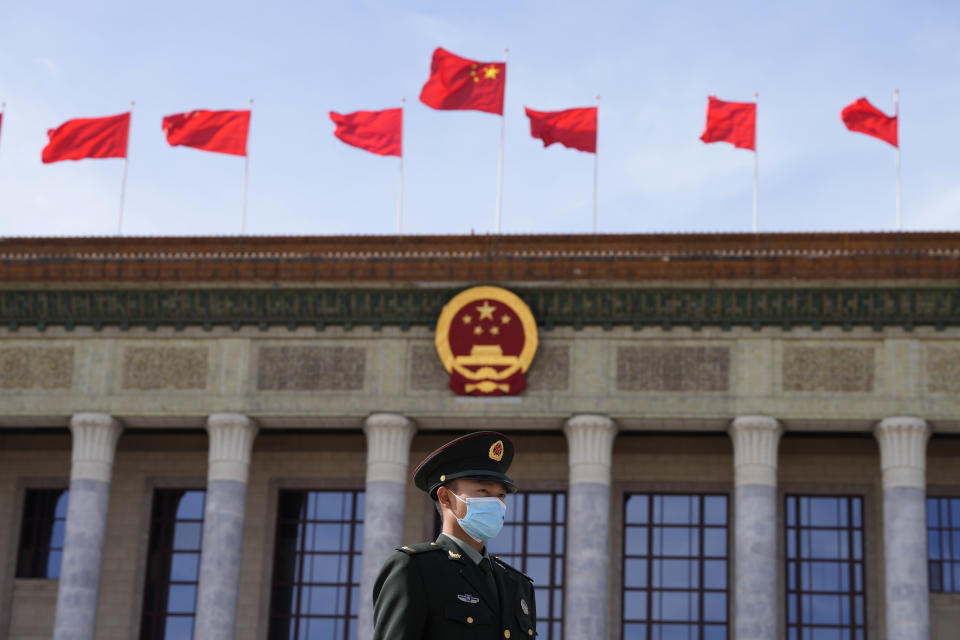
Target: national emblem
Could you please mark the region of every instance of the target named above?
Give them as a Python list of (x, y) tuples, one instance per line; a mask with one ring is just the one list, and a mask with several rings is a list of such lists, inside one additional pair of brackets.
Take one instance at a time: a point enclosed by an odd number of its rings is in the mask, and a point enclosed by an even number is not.
[(515, 294), (499, 287), (479, 286), (462, 291), (444, 306), (437, 323), (435, 341), (438, 354), (445, 368), (451, 374), (450, 388), (460, 395), (515, 395), (525, 388), (525, 373), (530, 367), (538, 345), (538, 337), (536, 323), (528, 306)]

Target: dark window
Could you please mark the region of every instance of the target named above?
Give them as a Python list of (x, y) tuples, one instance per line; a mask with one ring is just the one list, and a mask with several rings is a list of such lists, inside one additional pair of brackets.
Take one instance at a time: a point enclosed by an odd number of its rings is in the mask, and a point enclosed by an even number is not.
[(865, 590), (862, 498), (841, 496), (801, 496), (787, 495), (786, 500), (786, 548), (787, 640), (829, 639), (844, 640), (864, 640), (866, 636), (865, 623)]
[(271, 640), (311, 640), (315, 638), (327, 640), (355, 640), (357, 635), (357, 611), (363, 531), (364, 493), (360, 491), (319, 491), (283, 490), (279, 493), (269, 634)]
[(728, 636), (728, 598), (729, 580), (728, 539), (728, 497), (723, 495), (652, 494), (627, 494), (624, 509), (623, 587), (622, 616), (623, 640), (726, 640)]
[(506, 562), (533, 578), (536, 598), (538, 637), (542, 640), (562, 640), (564, 552), (565, 538), (565, 492), (523, 492), (509, 495), (506, 499), (507, 509), (506, 521), (502, 532), (487, 543), (488, 551), (503, 558)]
[(936, 497), (928, 497), (927, 503), (928, 550), (930, 590), (934, 592), (951, 593), (960, 593), (960, 498)]
[(141, 620), (141, 640), (192, 639), (200, 565), (205, 495), (204, 490), (156, 489), (153, 496), (144, 596)]
[(16, 577), (21, 578), (59, 578), (65, 531), (69, 491), (65, 489), (27, 489), (25, 493)]

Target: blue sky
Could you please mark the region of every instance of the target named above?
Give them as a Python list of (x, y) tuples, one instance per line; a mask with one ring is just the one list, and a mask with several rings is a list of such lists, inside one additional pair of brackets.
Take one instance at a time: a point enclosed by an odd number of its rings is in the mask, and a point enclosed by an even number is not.
[(499, 60), (509, 45), (503, 221), (504, 233), (590, 232), (594, 156), (531, 139), (522, 106), (548, 110), (590, 105), (601, 94), (599, 146), (599, 230), (603, 232), (699, 232), (751, 230), (753, 156), (750, 152), (700, 141), (707, 96), (746, 101), (759, 91), (760, 231), (892, 230), (895, 226), (894, 150), (881, 141), (846, 131), (838, 116), (843, 106), (863, 95), (889, 114), (893, 88), (900, 88), (904, 228), (949, 231), (960, 227), (960, 81), (960, 6), (954, 2), (814, 1), (799, 3), (751, 2), (421, 2), (38, 2), (8, 0), (0, 8), (0, 99), (7, 103), (0, 140), (0, 235), (111, 235), (116, 230), (122, 160), (40, 163), (47, 130), (70, 118), (116, 114), (134, 100), (124, 230), (129, 235), (232, 235), (240, 230), (242, 159), (167, 146), (160, 125), (163, 115), (199, 108), (234, 109), (255, 98), (250, 137), (248, 234), (391, 234), (396, 226), (398, 162), (346, 146), (333, 137), (327, 112), (395, 107), (406, 96), (404, 233), (490, 233), (494, 228), (500, 118), (486, 113), (431, 110), (417, 100), (435, 46), (478, 60)]

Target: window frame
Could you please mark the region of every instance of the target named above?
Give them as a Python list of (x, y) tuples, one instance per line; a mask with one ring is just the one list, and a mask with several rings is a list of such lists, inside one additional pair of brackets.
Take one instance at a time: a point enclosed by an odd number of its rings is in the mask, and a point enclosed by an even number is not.
[[(66, 524), (69, 511), (69, 487), (35, 486), (28, 486), (23, 488), (19, 505), (19, 521), (17, 525), (14, 559), (11, 568), (15, 580), (59, 580), (60, 568), (58, 568), (56, 577), (33, 575), (20, 575), (20, 564), (24, 541), (24, 527), (27, 521), (26, 516), (27, 496), (28, 492), (61, 492), (54, 504), (54, 510), (51, 527), (55, 527), (57, 522), (62, 520), (56, 516), (55, 507), (62, 497), (62, 493), (67, 493), (67, 510), (62, 519), (64, 525), (63, 546), (66, 541)], [(62, 555), (64, 546), (56, 547), (51, 545), (52, 540), (42, 547), (34, 545), (30, 549), (45, 549), (49, 560), (49, 554), (56, 550), (60, 551), (62, 566)], [(35, 557), (30, 564), (30, 573), (33, 574), (39, 563)]]
[[(138, 594), (139, 606), (134, 622), (136, 626), (136, 633), (133, 637), (142, 638), (145, 612), (144, 606), (149, 576), (149, 557), (151, 552), (150, 541), (154, 518), (154, 509), (159, 492), (202, 492), (204, 496), (204, 508), (199, 521), (201, 526), (200, 548), (196, 551), (197, 559), (197, 599), (199, 595), (200, 568), (202, 560), (203, 527), (205, 523), (207, 490), (204, 483), (197, 483), (187, 486), (168, 486), (161, 484), (149, 487), (147, 491), (148, 501), (150, 505), (145, 523), (145, 536), (146, 540), (142, 555), (143, 561), (142, 572), (138, 572), (138, 582), (140, 586)], [(171, 540), (171, 546), (162, 550), (163, 554), (173, 556), (174, 550)], [(194, 631), (197, 612), (197, 602), (195, 599), (193, 615)], [(175, 514), (171, 522), (175, 525), (178, 520)], [(197, 522), (192, 517), (186, 522)], [(187, 581), (176, 581), (181, 584)], [(168, 583), (172, 583), (171, 579), (166, 581)], [(179, 615), (175, 617), (186, 617)]]
[[(354, 527), (365, 524), (365, 499), (363, 513), (357, 507), (358, 494), (366, 494), (365, 482), (345, 482), (314, 482), (306, 483), (288, 480), (273, 480), (270, 484), (270, 503), (268, 511), (271, 515), (271, 525), (265, 538), (264, 562), (269, 568), (269, 580), (264, 580), (261, 592), (263, 595), (260, 620), (261, 637), (268, 638), (273, 617), (273, 594), (277, 568), (275, 560), (277, 555), (276, 542), (276, 534), (279, 523), (280, 492), (284, 491), (295, 492), (348, 492), (353, 494), (353, 519), (345, 522)], [(337, 584), (347, 588), (347, 617), (355, 626), (357, 622), (350, 613), (351, 606), (350, 593), (353, 587), (352, 580), (356, 578), (358, 590), (362, 579), (361, 575), (353, 575), (352, 555), (359, 555), (362, 560), (362, 538), (359, 549), (354, 548), (355, 534), (350, 536), (350, 551), (338, 551), (350, 555), (348, 562), (348, 582)], [(294, 615), (292, 620), (299, 620), (302, 616)], [(348, 634), (349, 625), (343, 630)], [(356, 606), (359, 613), (359, 601)], [(340, 616), (330, 616), (335, 619)]]
[[(727, 586), (726, 590), (727, 600), (727, 637), (732, 639), (735, 632), (734, 619), (734, 584), (733, 580), (736, 533), (734, 518), (734, 488), (732, 484), (722, 483), (660, 482), (654, 483), (614, 482), (612, 495), (617, 499), (611, 503), (611, 540), (614, 552), (610, 554), (611, 565), (609, 571), (618, 588), (619, 596), (615, 598), (609, 607), (613, 629), (613, 640), (622, 640), (624, 620), (623, 604), (626, 593), (625, 565), (626, 561), (625, 544), (627, 497), (639, 494), (653, 495), (708, 496), (724, 496), (727, 500)], [(701, 547), (697, 559), (702, 561), (706, 558)], [(696, 592), (704, 594), (703, 580)], [(648, 598), (652, 597), (653, 588), (648, 587)], [(705, 525), (702, 520), (698, 526), (701, 530)], [(707, 624), (702, 620), (699, 625)]]
[[(960, 594), (960, 581), (955, 581), (952, 592), (941, 589), (933, 590), (933, 573), (930, 565), (935, 561), (930, 558), (929, 537), (931, 530), (929, 523), (929, 515), (927, 511), (928, 501), (933, 499), (940, 500), (960, 500), (960, 494), (955, 490), (942, 490), (937, 487), (929, 487), (924, 497), (925, 513), (925, 525), (927, 540), (928, 595), (935, 596), (952, 597)], [(954, 549), (951, 541), (952, 558), (948, 561), (960, 567), (960, 545)], [(946, 528), (941, 525), (935, 528), (941, 532), (946, 530), (951, 532), (955, 531), (960, 532), (960, 526), (955, 527), (951, 526)], [(945, 561), (942, 559), (937, 562), (942, 565)]]
[(882, 524), (878, 501), (882, 495), (877, 486), (870, 484), (849, 483), (823, 484), (804, 482), (779, 482), (777, 488), (777, 545), (778, 553), (777, 584), (778, 594), (777, 601), (779, 626), (777, 640), (787, 640), (787, 605), (786, 589), (787, 585), (786, 528), (785, 506), (787, 495), (800, 495), (813, 497), (853, 496), (862, 498), (864, 539), (864, 577), (866, 637), (875, 639), (880, 637), (881, 624), (880, 611), (883, 595), (878, 573), (883, 572), (882, 557), (882, 535), (877, 535)]

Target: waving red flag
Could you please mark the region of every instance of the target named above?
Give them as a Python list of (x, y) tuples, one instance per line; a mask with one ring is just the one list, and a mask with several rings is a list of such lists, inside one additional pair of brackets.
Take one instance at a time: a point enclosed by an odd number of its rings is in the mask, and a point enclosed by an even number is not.
[(502, 115), (505, 87), (506, 63), (480, 62), (460, 57), (438, 47), (433, 54), (430, 76), (421, 91), (420, 100), (425, 104), (437, 110), (477, 110)]
[(597, 107), (576, 108), (559, 111), (536, 111), (525, 107), (526, 114), (530, 120), (531, 136), (542, 140), (545, 147), (558, 142), (567, 147), (591, 153), (596, 153), (597, 129)]
[(386, 156), (402, 156), (402, 107), (378, 111), (359, 111), (347, 114), (341, 114), (331, 111), (328, 116), (337, 125), (334, 135), (347, 144), (360, 148), (375, 154)]
[(756, 104), (749, 102), (724, 102), (711, 95), (708, 100), (707, 121), (705, 129), (700, 138), (705, 143), (724, 141), (728, 142), (739, 148), (755, 150), (756, 110)]
[(162, 126), (170, 146), (186, 146), (208, 151), (243, 156), (247, 155), (246, 147), (251, 114), (250, 110), (223, 111), (196, 110), (189, 112), (170, 115), (163, 118)]
[(48, 130), (49, 141), (42, 153), (42, 163), (50, 163), (66, 160), (78, 160), (90, 158), (125, 158), (127, 154), (127, 147), (130, 119), (130, 112), (108, 117), (75, 119), (67, 121), (55, 129)]
[(876, 108), (865, 98), (860, 98), (843, 109), (841, 113), (841, 117), (845, 125), (849, 130), (875, 137), (888, 143), (898, 148), (898, 116), (888, 116)]

